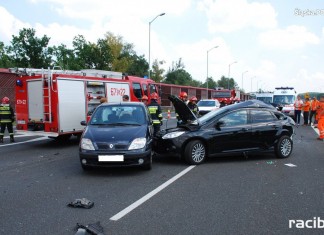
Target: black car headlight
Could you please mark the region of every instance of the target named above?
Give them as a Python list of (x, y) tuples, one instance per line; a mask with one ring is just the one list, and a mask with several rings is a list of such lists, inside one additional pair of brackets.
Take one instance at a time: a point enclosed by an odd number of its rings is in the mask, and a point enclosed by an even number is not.
[(173, 132), (165, 134), (162, 138), (163, 139), (171, 139), (176, 138), (180, 136), (186, 132), (183, 131), (175, 131), (177, 132)]
[(128, 149), (128, 150), (132, 150), (144, 148), (146, 144), (146, 138), (137, 138), (133, 140)]
[(81, 149), (86, 150), (95, 150), (94, 146), (91, 140), (87, 138), (82, 138), (81, 141), (80, 145)]

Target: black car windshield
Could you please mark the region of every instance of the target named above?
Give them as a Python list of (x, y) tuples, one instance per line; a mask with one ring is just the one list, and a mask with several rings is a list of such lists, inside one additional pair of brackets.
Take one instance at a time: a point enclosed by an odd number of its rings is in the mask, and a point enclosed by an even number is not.
[(203, 100), (199, 101), (197, 105), (198, 105), (199, 108), (200, 106), (203, 107), (214, 107), (215, 105), (215, 101), (211, 100), (210, 101), (208, 100)]
[(97, 107), (90, 120), (89, 124), (92, 125), (142, 125), (146, 123), (146, 113), (143, 107), (139, 105), (137, 106), (135, 105), (117, 104), (115, 105), (105, 105)]

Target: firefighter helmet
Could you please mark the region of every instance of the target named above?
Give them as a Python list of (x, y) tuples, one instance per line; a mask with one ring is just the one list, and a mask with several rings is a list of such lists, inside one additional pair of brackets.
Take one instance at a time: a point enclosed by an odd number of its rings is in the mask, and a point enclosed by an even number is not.
[(198, 98), (197, 100), (197, 97), (193, 96), (190, 98), (190, 102), (195, 101), (197, 102)]
[(181, 92), (179, 96), (182, 100), (182, 98), (187, 98), (188, 96), (186, 92)]
[(145, 94), (142, 98), (142, 100), (148, 100), (148, 98)]
[(10, 100), (8, 97), (3, 97), (2, 102), (4, 104), (9, 104)]
[(157, 100), (158, 98), (158, 94), (155, 92), (151, 94), (151, 99), (153, 99)]

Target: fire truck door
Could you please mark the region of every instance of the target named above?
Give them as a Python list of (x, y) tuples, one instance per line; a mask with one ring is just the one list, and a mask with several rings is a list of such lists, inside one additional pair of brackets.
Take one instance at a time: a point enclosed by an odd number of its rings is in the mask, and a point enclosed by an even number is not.
[(85, 85), (83, 81), (78, 81), (58, 79), (58, 109), (59, 131), (62, 132), (68, 132), (81, 131), (85, 128), (80, 124), (81, 121), (86, 120), (86, 106)]
[(43, 120), (43, 99), (42, 94), (43, 96), (42, 85), (42, 81), (28, 81), (28, 118), (33, 121), (40, 121), (42, 118)]
[(106, 85), (106, 90), (107, 94), (108, 102), (121, 102), (122, 100), (122, 96), (124, 95), (128, 95), (130, 98), (131, 100), (129, 84), (127, 83), (111, 82), (107, 82)]

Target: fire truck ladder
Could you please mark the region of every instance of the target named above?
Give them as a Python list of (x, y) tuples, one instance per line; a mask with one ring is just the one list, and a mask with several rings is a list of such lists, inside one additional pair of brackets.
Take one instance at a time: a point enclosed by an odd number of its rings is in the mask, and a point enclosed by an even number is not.
[(44, 73), (44, 69), (42, 72), (42, 81), (43, 99), (43, 117), (44, 123), (52, 123), (52, 116), (51, 97), (51, 88), (53, 84), (52, 83), (52, 76), (51, 71), (49, 68), (47, 71), (47, 74)]

